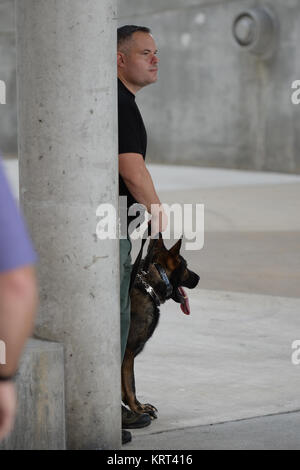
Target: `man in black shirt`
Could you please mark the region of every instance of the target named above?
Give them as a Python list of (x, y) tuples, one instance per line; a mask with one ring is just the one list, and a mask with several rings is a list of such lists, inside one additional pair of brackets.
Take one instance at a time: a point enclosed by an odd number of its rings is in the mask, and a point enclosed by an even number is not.
[[(141, 155), (145, 161), (147, 144), (147, 135), (143, 120), (138, 107), (135, 101), (135, 96), (124, 84), (118, 77), (118, 113), (119, 135), (119, 155), (123, 156), (129, 153), (127, 149), (131, 150), (131, 154)], [(122, 200), (119, 202), (122, 207), (122, 215), (127, 214), (130, 207), (138, 202), (130, 192), (120, 173), (119, 176), (119, 196), (126, 196), (126, 204), (122, 205)], [(136, 217), (132, 216), (128, 216), (126, 221), (121, 217), (121, 234), (125, 236), (125, 232), (129, 239), (128, 227), (130, 223)]]
[[(118, 29), (118, 49), (117, 54), (118, 76), (118, 83), (119, 143), (119, 196), (127, 196), (127, 208), (137, 202), (144, 205), (152, 216), (151, 220), (153, 233), (162, 232), (167, 228), (167, 218), (153, 184), (152, 178), (145, 165), (147, 141), (147, 136), (143, 120), (135, 100), (136, 93), (144, 87), (157, 81), (158, 65), (157, 48), (149, 28), (127, 25)], [(120, 239), (120, 286), (121, 330), (121, 341), (122, 361), (124, 356), (130, 323), (130, 309), (129, 288), (131, 269), (131, 245), (130, 236), (127, 232), (127, 239)], [(122, 427), (127, 429), (147, 426), (150, 422), (149, 414), (138, 415), (122, 406)], [(123, 444), (131, 439), (130, 433), (122, 431)], [(127, 227), (131, 220), (128, 216)]]

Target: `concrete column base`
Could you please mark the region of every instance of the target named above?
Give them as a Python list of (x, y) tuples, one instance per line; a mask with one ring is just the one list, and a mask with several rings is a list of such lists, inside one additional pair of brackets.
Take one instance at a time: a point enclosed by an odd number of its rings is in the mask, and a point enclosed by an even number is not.
[(11, 435), (0, 444), (0, 450), (65, 450), (65, 418), (64, 395), (64, 357), (63, 346), (59, 343), (30, 339), (27, 344), (22, 357), (16, 382), (18, 397), (18, 404), (17, 415), (14, 429)]

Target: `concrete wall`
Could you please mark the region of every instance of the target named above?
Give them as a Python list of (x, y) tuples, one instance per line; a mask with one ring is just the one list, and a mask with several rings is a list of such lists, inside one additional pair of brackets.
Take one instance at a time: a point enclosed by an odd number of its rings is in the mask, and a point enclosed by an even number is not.
[(158, 83), (142, 91), (137, 98), (149, 132), (149, 160), (159, 162), (292, 172), (300, 172), (299, 139), (300, 107), (291, 104), (291, 83), (300, 77), (300, 64), (298, 48), (300, 36), (300, 0), (274, 0), (270, 2), (280, 18), (280, 40), (277, 53), (273, 60), (266, 63), (247, 52), (241, 50), (234, 40), (232, 34), (233, 19), (242, 9), (265, 3), (252, 0), (163, 0), (119, 0), (119, 25), (134, 23), (151, 27), (160, 51), (160, 77)]
[[(148, 161), (250, 169), (295, 172), (300, 173), (300, 139), (298, 130), (300, 123), (300, 107), (291, 103), (291, 83), (300, 78), (300, 58), (297, 50), (300, 38), (300, 0), (269, 0), (280, 19), (280, 40), (277, 55), (271, 62), (265, 63), (239, 48), (233, 39), (231, 31), (233, 18), (242, 9), (265, 3), (255, 0), (119, 0), (119, 24), (138, 23), (150, 26), (158, 43), (161, 61), (159, 82), (141, 92), (137, 99), (142, 111), (149, 133)], [(13, 0), (0, 0), (0, 78), (8, 82), (8, 104), (0, 107), (0, 146), (7, 153), (16, 152), (15, 52), (13, 30)]]

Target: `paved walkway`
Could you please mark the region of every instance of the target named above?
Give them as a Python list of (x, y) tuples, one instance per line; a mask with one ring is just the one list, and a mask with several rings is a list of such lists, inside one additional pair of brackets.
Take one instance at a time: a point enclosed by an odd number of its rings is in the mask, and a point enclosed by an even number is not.
[(220, 424), (181, 429), (164, 433), (151, 434), (146, 438), (135, 436), (134, 441), (125, 447), (128, 451), (133, 450), (195, 450), (263, 450), (300, 450), (299, 433), (300, 412), (294, 413), (280, 414), (224, 423)]
[[(186, 430), (194, 427), (296, 410), (300, 410), (300, 367), (292, 364), (291, 358), (293, 351), (292, 344), (295, 339), (300, 339), (300, 299), (296, 299), (219, 291), (198, 290), (189, 292), (191, 311), (191, 317), (183, 315), (178, 305), (170, 301), (161, 308), (161, 317), (159, 327), (136, 362), (136, 383), (139, 400), (143, 402), (150, 402), (159, 409), (159, 418), (151, 423), (151, 427), (134, 432), (140, 445), (147, 446), (151, 443), (164, 440), (165, 449), (169, 449), (173, 442), (166, 431), (181, 431), (181, 444), (186, 440)], [(131, 445), (136, 447), (135, 439)]]

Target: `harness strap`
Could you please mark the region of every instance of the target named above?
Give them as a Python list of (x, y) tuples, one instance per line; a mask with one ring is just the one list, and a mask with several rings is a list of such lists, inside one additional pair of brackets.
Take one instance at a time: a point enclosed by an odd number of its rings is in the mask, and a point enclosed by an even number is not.
[(154, 263), (154, 265), (159, 273), (161, 278), (164, 282), (165, 283), (167, 288), (166, 295), (168, 297), (170, 297), (173, 291), (173, 287), (170, 282), (165, 271), (161, 265), (157, 263)]

